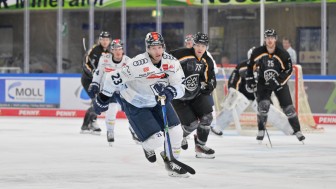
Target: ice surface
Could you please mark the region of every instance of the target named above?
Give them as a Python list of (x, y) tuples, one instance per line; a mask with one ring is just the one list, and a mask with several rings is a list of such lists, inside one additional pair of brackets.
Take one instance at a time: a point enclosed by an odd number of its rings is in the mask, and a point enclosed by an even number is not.
[(156, 151), (158, 159), (156, 163), (149, 163), (145, 158), (142, 148), (131, 139), (126, 120), (118, 120), (115, 130), (115, 143), (113, 147), (109, 146), (106, 140), (106, 131), (103, 119), (98, 120), (103, 131), (101, 136), (85, 134), (79, 134), (82, 118), (32, 118), (0, 117), (0, 189), (17, 189), (30, 188), (35, 189), (64, 188), (75, 189), (79, 188), (104, 189), (134, 188), (138, 189), (163, 188), (175, 189), (182, 188), (205, 188), (209, 189), (216, 188), (242, 189), (247, 188), (251, 189), (255, 188), (260, 189), (268, 188), (275, 189), (304, 189), (317, 188), (332, 189), (336, 188), (336, 126), (325, 127), (325, 132), (321, 134), (306, 134), (305, 145), (298, 141), (295, 136), (286, 136), (274, 131), (270, 131), (270, 136), (274, 147), (270, 149), (265, 136), (263, 144), (258, 144), (254, 136), (239, 136), (233, 131), (226, 131), (223, 137), (210, 135), (207, 145), (216, 151), (216, 159), (195, 159), (193, 138), (188, 139), (189, 149), (182, 152), (180, 160), (194, 168), (197, 173), (189, 178), (174, 178), (168, 177), (162, 160), (159, 154), (160, 150)]

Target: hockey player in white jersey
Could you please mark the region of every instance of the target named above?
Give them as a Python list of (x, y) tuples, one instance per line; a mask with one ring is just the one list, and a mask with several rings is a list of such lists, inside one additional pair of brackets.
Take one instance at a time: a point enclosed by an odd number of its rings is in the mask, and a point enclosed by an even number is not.
[[(99, 60), (99, 62), (96, 70), (94, 71), (92, 83), (89, 85), (88, 93), (91, 98), (94, 98), (97, 93), (101, 90), (99, 89), (103, 87), (103, 83), (105, 79), (107, 73), (117, 69), (121, 69), (121, 67), (125, 65), (130, 58), (124, 54), (122, 41), (119, 39), (113, 39), (111, 44), (109, 48), (110, 53), (103, 53)], [(110, 99), (110, 103), (107, 112), (106, 110), (105, 121), (107, 133), (107, 140), (111, 147), (114, 140), (114, 130), (117, 113), (120, 106), (118, 102), (119, 94), (115, 93)]]
[[(103, 90), (97, 96), (94, 102), (94, 110), (99, 114), (108, 108), (109, 99), (116, 91), (120, 91), (121, 100), (126, 114), (133, 129), (136, 134), (142, 142), (142, 146), (145, 153), (145, 157), (151, 162), (156, 162), (156, 157), (155, 150), (164, 144), (163, 126), (164, 128), (162, 108), (158, 101), (157, 96), (166, 96), (166, 110), (169, 129), (169, 133), (173, 155), (178, 158), (180, 151), (180, 147), (183, 133), (180, 122), (170, 102), (173, 99), (179, 98), (183, 96), (185, 92), (185, 87), (183, 83), (185, 78), (184, 73), (179, 62), (172, 56), (165, 52), (165, 45), (164, 40), (161, 34), (156, 32), (151, 32), (146, 35), (145, 41), (146, 47), (146, 52), (138, 55), (128, 61), (127, 65), (123, 67), (120, 71), (114, 71), (109, 73), (104, 83)], [(169, 176), (188, 177), (187, 171), (167, 159), (165, 152), (161, 152), (160, 154), (164, 160)]]

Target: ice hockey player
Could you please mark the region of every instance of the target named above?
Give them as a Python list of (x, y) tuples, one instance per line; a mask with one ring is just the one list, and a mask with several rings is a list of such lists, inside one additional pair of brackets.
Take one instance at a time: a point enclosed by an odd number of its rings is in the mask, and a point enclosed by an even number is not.
[[(248, 50), (247, 59), (237, 65), (231, 74), (228, 81), (229, 94), (227, 96), (223, 104), (223, 108), (217, 117), (219, 124), (215, 128), (216, 130), (223, 131), (232, 122), (236, 113), (238, 119), (240, 115), (251, 103), (253, 109), (256, 113), (258, 112), (257, 107), (257, 103), (255, 99), (254, 91), (246, 86), (246, 78), (247, 64), (254, 48), (254, 47)], [(270, 109), (268, 115), (268, 121), (275, 127), (284, 132), (285, 135), (293, 134), (293, 130), (289, 123), (287, 118), (285, 114), (271, 104)]]
[[(212, 116), (213, 114), (213, 119), (211, 123), (211, 131), (218, 135), (222, 135), (223, 133), (223, 132), (215, 128), (216, 124), (216, 111), (215, 109), (213, 96), (210, 94), (208, 97), (209, 100), (212, 105), (213, 109)], [(184, 43), (184, 47), (187, 48), (192, 48), (194, 43), (193, 40), (193, 35), (191, 34), (189, 34), (185, 36)], [(215, 61), (210, 53), (210, 52), (207, 51), (207, 55), (213, 60), (214, 64), (214, 69), (216, 75), (218, 73), (218, 69)]]
[(216, 79), (214, 69), (214, 61), (208, 56), (206, 51), (209, 44), (209, 40), (206, 34), (198, 32), (193, 37), (193, 48), (182, 48), (169, 52), (180, 61), (186, 78), (185, 83), (186, 88), (185, 95), (181, 98), (172, 101), (175, 110), (180, 118), (183, 130), (183, 134), (182, 149), (187, 149), (188, 147), (187, 136), (197, 129), (197, 131), (194, 137), (196, 157), (199, 158), (215, 158), (215, 151), (212, 149), (206, 146), (206, 144), (210, 130), (210, 125), (213, 119), (212, 112), (213, 111), (211, 102), (209, 100), (209, 96), (216, 86)]
[[(100, 88), (103, 87), (104, 79), (105, 81), (106, 74), (114, 70), (119, 69), (126, 64), (129, 59), (129, 57), (124, 54), (122, 41), (119, 39), (113, 39), (111, 44), (109, 48), (110, 53), (103, 53), (100, 58), (98, 65), (94, 72), (92, 82), (89, 87), (88, 93), (91, 98), (95, 98), (95, 95), (100, 92)], [(120, 100), (119, 93), (116, 91), (110, 99), (110, 103), (105, 115), (105, 121), (107, 133), (107, 140), (111, 147), (114, 141), (114, 130), (117, 113), (120, 106), (117, 100), (121, 101)]]
[[(86, 92), (88, 93), (88, 89), (92, 81), (93, 76), (93, 72), (94, 72), (98, 65), (99, 60), (103, 52), (104, 53), (108, 53), (109, 51), (109, 46), (111, 42), (111, 37), (110, 33), (106, 31), (102, 31), (99, 36), (99, 40), (98, 38), (99, 43), (93, 46), (88, 52), (85, 58), (83, 68), (83, 72), (81, 78), (81, 82)], [(97, 122), (97, 116), (94, 111), (92, 107), (91, 107), (86, 111), (82, 126), (81, 127), (81, 133), (87, 133), (100, 134), (101, 130)]]
[[(145, 41), (146, 47), (146, 52), (138, 55), (128, 61), (126, 65), (119, 71), (110, 72), (104, 83), (103, 90), (98, 95), (94, 103), (96, 114), (107, 110), (110, 98), (115, 91), (120, 91), (121, 99), (125, 112), (134, 131), (142, 143), (143, 150), (148, 161), (155, 162), (156, 158), (155, 150), (163, 145), (165, 140), (163, 130), (163, 116), (161, 104), (158, 101), (158, 96), (166, 96), (166, 110), (171, 144), (174, 157), (177, 158), (180, 154), (181, 143), (183, 133), (180, 122), (170, 102), (173, 98), (179, 98), (183, 96), (186, 88), (183, 84), (185, 77), (182, 69), (178, 60), (165, 52), (165, 43), (161, 34), (157, 32), (151, 32), (146, 35)], [(164, 160), (168, 175), (179, 177), (187, 177), (188, 173), (184, 169), (173, 162), (168, 160), (165, 151), (160, 153)]]
[[(265, 127), (271, 103), (271, 94), (274, 92), (284, 113), (285, 113), (292, 128), (298, 140), (302, 142), (305, 138), (301, 131), (299, 120), (292, 102), (290, 91), (287, 82), (291, 75), (292, 71), (292, 63), (288, 52), (283, 49), (276, 46), (277, 34), (274, 29), (268, 29), (264, 31), (265, 44), (254, 49), (247, 66), (247, 72), (246, 81), (249, 88), (254, 90), (256, 88), (257, 92), (258, 114), (257, 118), (258, 124), (258, 129), (257, 140), (263, 141), (265, 131)], [(256, 83), (253, 73), (258, 66), (258, 76)]]

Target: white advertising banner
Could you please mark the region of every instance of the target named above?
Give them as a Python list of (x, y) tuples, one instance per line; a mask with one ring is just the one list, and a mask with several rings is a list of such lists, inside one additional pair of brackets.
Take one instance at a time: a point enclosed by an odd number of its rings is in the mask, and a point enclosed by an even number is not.
[(63, 77), (65, 78), (60, 78), (60, 109), (85, 110), (89, 108), (91, 101), (91, 100), (84, 89), (81, 83), (81, 78), (79, 77)]
[(32, 102), (41, 103), (45, 102), (45, 81), (43, 80), (20, 80), (14, 79), (16, 80), (10, 80), (10, 79), (5, 81), (6, 85), (6, 90), (5, 88), (6, 93), (5, 98), (6, 102), (22, 102), (27, 103)]

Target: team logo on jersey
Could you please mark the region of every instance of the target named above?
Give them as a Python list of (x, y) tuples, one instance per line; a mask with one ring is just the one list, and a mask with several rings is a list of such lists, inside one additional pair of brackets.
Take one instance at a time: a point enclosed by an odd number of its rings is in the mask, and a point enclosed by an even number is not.
[(276, 70), (272, 69), (269, 69), (265, 71), (264, 74), (264, 78), (266, 81), (267, 82), (271, 79), (278, 76), (279, 74)]
[(146, 59), (141, 59), (133, 62), (134, 67), (135, 66), (138, 66), (148, 63), (148, 59), (144, 58)]
[(115, 70), (114, 68), (106, 67), (105, 68), (105, 72), (111, 72)]
[(164, 71), (168, 70), (168, 64), (162, 64), (162, 67)]
[(148, 72), (150, 70), (149, 67), (144, 67), (143, 70), (143, 72)]
[(185, 85), (187, 90), (189, 91), (193, 91), (197, 89), (199, 81), (199, 76), (198, 74), (194, 74), (189, 76), (185, 79)]
[(168, 76), (164, 73), (154, 73), (149, 75), (148, 74), (147, 79), (161, 79), (166, 77)]

